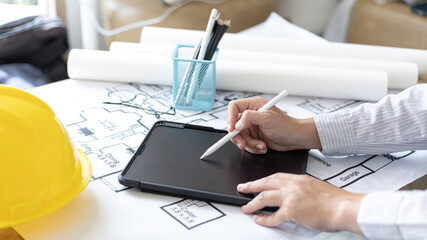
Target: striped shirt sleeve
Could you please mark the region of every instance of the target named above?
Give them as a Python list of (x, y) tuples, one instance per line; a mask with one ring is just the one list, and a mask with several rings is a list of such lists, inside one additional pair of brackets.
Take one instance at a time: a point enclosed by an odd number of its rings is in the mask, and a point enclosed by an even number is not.
[(394, 95), (388, 95), (375, 104), (371, 103), (365, 103), (355, 108), (340, 111), (333, 113), (314, 116), (314, 120), (319, 134), (323, 154), (349, 153), (368, 154), (377, 154), (395, 152), (409, 150), (427, 150), (427, 84), (419, 84), (405, 90), (398, 94)]

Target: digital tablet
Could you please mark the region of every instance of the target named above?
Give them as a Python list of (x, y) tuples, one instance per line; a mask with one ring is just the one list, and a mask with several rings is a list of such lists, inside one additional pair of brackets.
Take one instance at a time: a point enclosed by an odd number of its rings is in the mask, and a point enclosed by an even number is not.
[(210, 156), (203, 160), (199, 158), (213, 144), (227, 134), (227, 131), (206, 127), (175, 122), (159, 121), (154, 125), (133, 157), (119, 176), (119, 182), (124, 185), (140, 189), (144, 191), (215, 202), (237, 205), (243, 205), (249, 202), (254, 196), (240, 193), (236, 190), (238, 184), (262, 178), (278, 172), (298, 174), (304, 174), (307, 162), (308, 150), (304, 150), (280, 152), (269, 149), (266, 154), (256, 155), (239, 149), (230, 141)]

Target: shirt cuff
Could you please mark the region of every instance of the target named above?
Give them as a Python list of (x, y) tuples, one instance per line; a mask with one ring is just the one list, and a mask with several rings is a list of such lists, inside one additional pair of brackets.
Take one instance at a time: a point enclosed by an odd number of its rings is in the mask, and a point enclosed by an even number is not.
[(351, 124), (351, 120), (349, 111), (339, 111), (339, 112), (320, 115), (317, 115), (313, 117), (319, 136), (321, 142), (323, 154), (346, 153), (354, 153), (356, 146), (356, 141)]
[(398, 226), (396, 223), (397, 214), (404, 197), (404, 194), (397, 192), (373, 192), (366, 195), (361, 201), (358, 212), (357, 221), (364, 235), (369, 239), (402, 239), (402, 237)]

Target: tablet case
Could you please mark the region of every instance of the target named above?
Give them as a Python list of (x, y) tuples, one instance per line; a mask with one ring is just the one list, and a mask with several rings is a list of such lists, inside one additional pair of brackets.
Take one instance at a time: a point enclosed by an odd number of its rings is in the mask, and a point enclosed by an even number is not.
[(225, 135), (227, 131), (206, 127), (175, 122), (159, 121), (152, 128), (126, 167), (119, 176), (119, 182), (124, 185), (140, 189), (144, 191), (215, 202), (237, 205), (244, 205), (255, 196), (239, 193), (236, 189), (237, 184), (255, 180), (279, 172), (298, 174), (304, 174), (307, 162), (308, 150), (303, 150), (280, 152), (269, 149), (267, 154), (256, 155), (239, 149), (230, 141), (206, 159), (200, 161), (200, 156), (212, 145)]

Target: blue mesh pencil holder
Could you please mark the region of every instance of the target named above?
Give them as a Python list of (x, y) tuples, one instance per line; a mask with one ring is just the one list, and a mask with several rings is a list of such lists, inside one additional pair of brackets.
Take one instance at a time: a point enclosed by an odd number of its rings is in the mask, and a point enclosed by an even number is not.
[(216, 74), (216, 60), (218, 52), (218, 48), (215, 52), (211, 60), (198, 60), (190, 58), (194, 50), (194, 46), (188, 45), (177, 45), (172, 55), (173, 63), (173, 106), (177, 109), (204, 111), (208, 111), (212, 110), (216, 92), (215, 84)]

